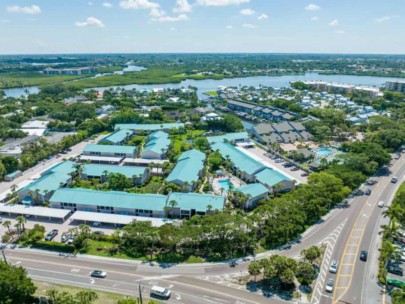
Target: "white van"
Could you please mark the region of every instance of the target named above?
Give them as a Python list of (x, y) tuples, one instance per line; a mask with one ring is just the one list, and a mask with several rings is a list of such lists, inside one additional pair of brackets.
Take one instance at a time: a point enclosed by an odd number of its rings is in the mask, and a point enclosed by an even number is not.
[(169, 299), (171, 294), (170, 290), (167, 289), (162, 287), (157, 286), (153, 286), (151, 289), (150, 294), (151, 297), (157, 297), (167, 299)]

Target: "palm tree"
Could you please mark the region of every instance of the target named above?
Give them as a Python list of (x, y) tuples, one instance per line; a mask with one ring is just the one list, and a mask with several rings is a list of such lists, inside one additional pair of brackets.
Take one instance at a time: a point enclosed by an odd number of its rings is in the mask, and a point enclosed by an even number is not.
[(170, 208), (171, 206), (170, 213), (173, 218), (173, 211), (174, 207), (178, 206), (178, 202), (176, 200), (172, 200), (169, 202)]
[(4, 221), (2, 225), (7, 228), (8, 231), (11, 236), (11, 232), (10, 227), (12, 223), (10, 222), (12, 221), (7, 220), (5, 221)]
[(159, 232), (156, 230), (151, 230), (148, 236), (149, 237), (151, 241), (150, 256), (150, 261), (152, 261), (154, 251), (155, 247), (155, 242), (158, 240), (159, 236)]
[(25, 217), (23, 216), (19, 216), (15, 219), (17, 220), (16, 227), (20, 229), (17, 230), (21, 231), (25, 231), (25, 223), (27, 222)]
[(210, 214), (213, 207), (211, 204), (209, 204), (206, 206), (207, 210), (206, 214)]
[(274, 197), (277, 197), (279, 192), (285, 187), (280, 183), (279, 183), (277, 184), (272, 187), (274, 195), (276, 196)]

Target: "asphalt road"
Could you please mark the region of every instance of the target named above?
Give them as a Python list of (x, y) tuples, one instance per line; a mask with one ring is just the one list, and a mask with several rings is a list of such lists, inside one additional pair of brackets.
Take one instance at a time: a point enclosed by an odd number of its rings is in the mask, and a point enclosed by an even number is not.
[[(325, 280), (332, 277), (335, 281), (334, 291), (333, 294), (325, 293), (323, 284), (321, 298), (318, 303), (385, 303), (386, 299), (381, 287), (377, 284), (379, 247), (380, 247), (380, 238), (378, 234), (383, 216), (382, 218), (381, 214), (384, 209), (377, 206), (378, 201), (383, 201), (387, 204), (391, 202), (404, 176), (405, 168), (404, 155), (401, 159), (392, 162), (390, 169), (392, 174), (387, 176), (381, 176), (376, 178), (377, 184), (368, 188), (372, 189), (371, 195), (359, 197), (351, 203), (351, 213), (330, 255), (330, 260), (335, 259), (339, 261), (339, 268), (337, 274), (326, 273)], [(368, 250), (368, 261), (364, 262), (359, 259), (361, 250)], [(390, 181), (393, 174), (401, 179), (395, 184)]]

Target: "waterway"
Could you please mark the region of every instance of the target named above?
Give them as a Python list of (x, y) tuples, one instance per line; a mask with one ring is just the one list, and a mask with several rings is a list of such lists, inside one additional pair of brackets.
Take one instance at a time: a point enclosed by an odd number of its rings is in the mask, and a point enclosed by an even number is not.
[[(153, 88), (178, 88), (192, 86), (198, 88), (198, 92), (199, 98), (205, 98), (204, 92), (216, 90), (220, 86), (231, 86), (235, 87), (242, 86), (252, 86), (257, 87), (261, 85), (275, 88), (290, 87), (290, 82), (295, 81), (320, 80), (330, 82), (344, 83), (354, 85), (360, 85), (382, 87), (386, 81), (395, 80), (404, 80), (399, 78), (393, 78), (366, 76), (340, 75), (321, 75), (317, 73), (308, 73), (300, 75), (272, 76), (261, 76), (241, 78), (234, 78), (219, 80), (214, 80), (210, 79), (204, 80), (185, 80), (180, 83), (144, 85), (139, 85), (135, 84), (131, 85), (114, 86), (114, 88), (134, 89), (141, 90), (150, 90)], [(39, 91), (38, 87), (27, 87), (23, 88), (4, 89), (6, 96), (14, 97), (18, 97), (26, 94), (26, 92), (32, 93), (36, 93)], [(99, 90), (104, 90), (111, 87), (100, 87), (92, 89)], [(142, 67), (128, 66), (132, 69), (138, 69)]]

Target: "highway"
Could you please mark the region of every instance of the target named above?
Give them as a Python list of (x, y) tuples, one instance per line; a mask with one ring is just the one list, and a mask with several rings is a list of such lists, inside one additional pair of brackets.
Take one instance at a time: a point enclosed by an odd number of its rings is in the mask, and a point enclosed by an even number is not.
[[(285, 303), (282, 299), (263, 295), (260, 291), (250, 292), (245, 287), (230, 283), (229, 278), (246, 274), (248, 262), (239, 261), (237, 266), (232, 268), (226, 263), (185, 264), (172, 266), (143, 264), (137, 261), (80, 255), (76, 258), (66, 258), (57, 254), (21, 248), (5, 250), (8, 262), (25, 267), (32, 278), (38, 280), (137, 296), (140, 284), (144, 298), (148, 296), (150, 287), (156, 285), (170, 288), (173, 295), (168, 303)], [(376, 177), (377, 184), (370, 187), (373, 191), (370, 196), (360, 196), (352, 198), (347, 206), (342, 206), (333, 210), (316, 225), (307, 230), (289, 249), (263, 253), (256, 256), (257, 260), (274, 253), (282, 254), (298, 259), (301, 250), (310, 246), (324, 243), (328, 245), (321, 272), (314, 291), (313, 303), (338, 303), (342, 300), (348, 303), (382, 303), (386, 300), (376, 281), (379, 240), (379, 229), (382, 209), (375, 205), (381, 200), (389, 203), (400, 184), (405, 172), (405, 154), (398, 160), (393, 161), (390, 170), (401, 179), (395, 184), (390, 183), (390, 175)], [(335, 291), (331, 294), (324, 293), (324, 282), (329, 277), (335, 278)], [(95, 269), (108, 271), (107, 279), (90, 279), (89, 272)], [(330, 274), (327, 269), (332, 258), (338, 259), (340, 263), (338, 273), (334, 275)], [(366, 263), (359, 260), (360, 250), (369, 250), (369, 258)]]

